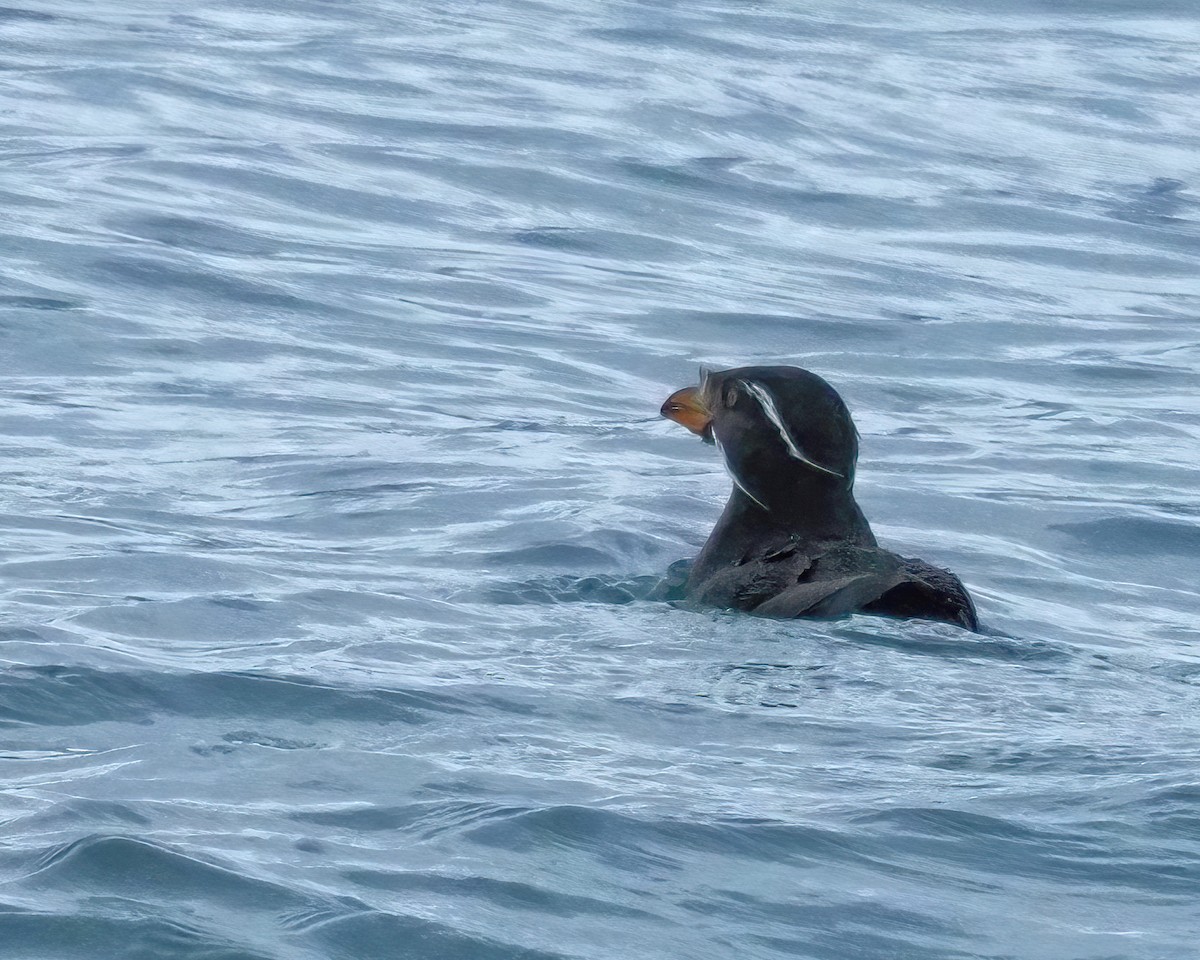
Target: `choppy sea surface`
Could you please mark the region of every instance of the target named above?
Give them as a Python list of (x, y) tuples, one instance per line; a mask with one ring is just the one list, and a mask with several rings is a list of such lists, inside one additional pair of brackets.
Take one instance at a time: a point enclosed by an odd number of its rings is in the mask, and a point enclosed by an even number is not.
[[(811, 958), (815, 960), (1174, 960), (1196, 956), (1200, 911), (1200, 11), (1191, 0), (694, 2), (595, 0), (9, 2), (0, 12), (0, 950), (3, 960), (227, 960)], [(800, 363), (828, 378), (849, 401), (862, 434), (858, 497), (884, 543), (956, 570), (975, 594), (985, 632), (877, 618), (781, 623), (644, 601), (641, 586), (704, 541), (729, 487), (712, 450), (654, 414), (703, 364)]]

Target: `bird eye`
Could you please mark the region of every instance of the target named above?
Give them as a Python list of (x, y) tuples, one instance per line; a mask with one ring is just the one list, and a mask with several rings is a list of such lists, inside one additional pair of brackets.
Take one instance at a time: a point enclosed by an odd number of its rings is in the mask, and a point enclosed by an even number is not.
[(735, 384), (731, 384), (726, 389), (724, 395), (724, 404), (726, 408), (732, 408), (736, 405), (738, 398), (738, 391)]

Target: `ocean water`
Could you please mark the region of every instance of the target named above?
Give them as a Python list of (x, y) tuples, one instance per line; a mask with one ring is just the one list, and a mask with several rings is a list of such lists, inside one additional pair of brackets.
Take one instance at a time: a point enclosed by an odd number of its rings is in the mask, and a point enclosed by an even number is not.
[[(1200, 923), (1200, 264), (1200, 10), (1191, 0), (694, 2), (594, 0), (204, 2), (14, 0), (0, 14), (0, 950), (3, 960), (375, 960), (716, 960), (1174, 960), (1196, 957)], [(955, 569), (975, 594), (985, 631), (860, 617), (827, 623), (767, 621), (640, 600), (644, 584), (703, 542), (729, 486), (712, 450), (655, 414), (698, 367), (791, 362), (817, 370), (846, 396), (862, 433), (858, 496), (885, 544)]]

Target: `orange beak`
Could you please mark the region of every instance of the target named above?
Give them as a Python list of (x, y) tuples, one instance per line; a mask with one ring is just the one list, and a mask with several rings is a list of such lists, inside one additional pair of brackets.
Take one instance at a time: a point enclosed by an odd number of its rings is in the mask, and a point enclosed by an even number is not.
[(680, 424), (697, 435), (704, 436), (712, 420), (712, 414), (701, 399), (699, 387), (687, 387), (676, 391), (663, 403), (660, 411), (663, 416)]

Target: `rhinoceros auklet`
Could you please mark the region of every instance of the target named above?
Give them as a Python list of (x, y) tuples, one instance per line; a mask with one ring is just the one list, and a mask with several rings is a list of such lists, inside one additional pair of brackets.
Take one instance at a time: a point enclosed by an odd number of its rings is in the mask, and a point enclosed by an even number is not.
[(859, 439), (847, 407), (837, 392), (819, 376), (800, 368), (785, 366), (752, 366), (719, 371), (702, 371), (699, 386), (679, 389), (662, 405), (661, 414), (715, 444), (733, 481), (732, 493), (715, 527), (687, 573), (683, 598), (702, 605), (736, 609), (776, 618), (835, 617), (855, 612), (946, 621), (974, 630), (979, 628), (973, 602), (960, 580), (949, 571), (880, 548), (852, 493)]

